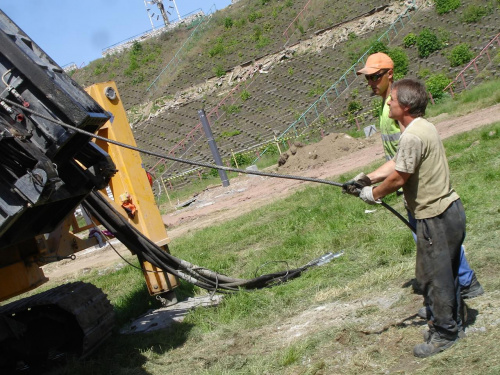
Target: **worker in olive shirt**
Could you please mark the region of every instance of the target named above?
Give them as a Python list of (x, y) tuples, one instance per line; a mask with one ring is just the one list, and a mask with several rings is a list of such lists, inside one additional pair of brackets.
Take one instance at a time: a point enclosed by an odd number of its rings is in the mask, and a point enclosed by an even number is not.
[[(382, 107), (379, 113), (379, 126), (385, 155), (387, 160), (391, 160), (396, 154), (399, 142), (401, 131), (397, 121), (389, 117), (389, 106), (386, 105), (389, 99), (394, 75), (394, 64), (392, 59), (385, 53), (378, 52), (370, 55), (367, 59), (365, 66), (356, 73), (359, 75), (364, 74), (370, 87), (375, 95), (381, 96), (383, 101)], [(459, 274), (459, 281), (463, 298), (473, 298), (483, 294), (484, 291), (474, 272), (470, 267), (464, 253), (464, 248), (462, 247), (461, 252)], [(410, 223), (415, 227), (415, 219), (408, 210), (408, 215)], [(419, 316), (425, 317), (425, 309), (419, 310)]]
[(414, 355), (418, 357), (428, 357), (449, 348), (459, 338), (458, 334), (461, 330), (460, 311), (461, 298), (459, 293), (458, 272), (460, 257), (460, 249), (465, 236), (465, 214), (460, 198), (451, 186), (449, 170), (444, 148), (434, 125), (423, 119), (428, 99), (425, 86), (417, 80), (405, 79), (392, 84), (391, 97), (387, 103), (389, 107), (389, 117), (399, 121), (402, 133), (395, 157), (367, 176), (372, 183), (382, 182), (377, 186), (366, 186), (361, 189), (358, 196), (364, 201), (371, 204), (380, 203), (380, 199), (402, 187), (408, 208), (416, 219), (417, 244), (416, 277), (423, 289), (425, 301), (429, 312), (429, 330), (424, 336), (425, 342), (414, 347)]

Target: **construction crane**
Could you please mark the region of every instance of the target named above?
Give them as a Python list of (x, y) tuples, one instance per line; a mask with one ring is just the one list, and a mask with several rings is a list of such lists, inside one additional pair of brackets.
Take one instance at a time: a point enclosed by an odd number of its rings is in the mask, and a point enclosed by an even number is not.
[[(154, 20), (156, 15), (156, 21), (158, 21), (161, 14), (165, 26), (170, 24), (170, 21), (167, 15), (171, 15), (169, 9), (175, 9), (179, 21), (182, 19), (179, 13), (175, 0), (168, 0), (172, 3), (166, 10), (162, 0), (143, 0), (153, 29), (154, 31)], [(157, 14), (152, 10), (151, 5), (156, 5), (160, 14)]]

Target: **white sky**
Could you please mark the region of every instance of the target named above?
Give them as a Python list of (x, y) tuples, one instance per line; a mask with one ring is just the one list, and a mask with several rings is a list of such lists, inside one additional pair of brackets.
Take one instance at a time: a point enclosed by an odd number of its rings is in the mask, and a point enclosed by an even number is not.
[[(143, 0), (29, 0), (25, 1), (15, 0), (0, 0), (0, 9), (9, 17), (36, 43), (53, 59), (62, 66), (72, 63), (81, 66), (101, 57), (102, 50), (114, 44), (152, 29), (151, 23)], [(175, 0), (181, 17), (189, 13), (202, 9), (206, 14), (224, 8), (231, 4), (231, 0)], [(168, 17), (172, 22), (178, 19), (175, 9), (168, 9), (173, 4), (172, 0), (163, 0), (164, 6), (172, 14)], [(156, 17), (160, 14), (156, 5), (147, 5), (155, 15), (155, 28), (163, 25), (161, 16), (157, 22)]]

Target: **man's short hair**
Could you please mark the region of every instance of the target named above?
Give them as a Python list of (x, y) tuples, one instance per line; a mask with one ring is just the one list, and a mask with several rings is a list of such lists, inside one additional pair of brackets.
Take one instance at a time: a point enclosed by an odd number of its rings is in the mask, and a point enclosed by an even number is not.
[(403, 79), (396, 82), (392, 85), (392, 90), (397, 90), (397, 100), (400, 105), (409, 107), (409, 114), (415, 117), (423, 116), (425, 113), (428, 101), (428, 94), (425, 85), (421, 81), (414, 79)]

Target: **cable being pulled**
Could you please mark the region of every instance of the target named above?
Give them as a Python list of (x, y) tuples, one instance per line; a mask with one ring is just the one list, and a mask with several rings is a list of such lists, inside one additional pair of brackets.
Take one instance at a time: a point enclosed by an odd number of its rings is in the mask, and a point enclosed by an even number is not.
[[(276, 178), (297, 180), (309, 182), (320, 183), (340, 187), (344, 184), (334, 181), (300, 176), (264, 172), (253, 170), (245, 170), (229, 167), (216, 165), (208, 163), (189, 160), (179, 158), (169, 155), (162, 154), (142, 149), (138, 147), (130, 145), (117, 141), (106, 138), (79, 128), (39, 113), (8, 99), (2, 99), (6, 102), (34, 115), (52, 122), (66, 128), (93, 138), (128, 149), (153, 156), (169, 160), (191, 165), (240, 173)], [(397, 217), (411, 230), (415, 233), (415, 228), (400, 214), (389, 205), (382, 201), (382, 205)]]
[(251, 170), (245, 170), (229, 167), (216, 165), (208, 163), (190, 160), (178, 158), (173, 156), (154, 152), (142, 149), (138, 147), (130, 145), (103, 137), (98, 135), (49, 117), (27, 108), (23, 107), (17, 103), (6, 99), (2, 99), (6, 102), (15, 106), (20, 107), (25, 111), (66, 128), (99, 140), (138, 152), (165, 159), (191, 165), (228, 171), (230, 172), (243, 173), (275, 178), (290, 179), (319, 183), (342, 187), (341, 183), (328, 180), (305, 177), (299, 176), (278, 174)]

